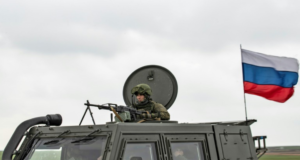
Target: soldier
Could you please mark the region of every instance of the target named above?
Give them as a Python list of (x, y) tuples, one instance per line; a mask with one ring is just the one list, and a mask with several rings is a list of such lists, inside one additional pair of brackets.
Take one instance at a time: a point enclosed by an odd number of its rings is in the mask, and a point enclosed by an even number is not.
[(132, 97), (136, 96), (136, 102), (135, 104), (133, 97), (132, 99), (132, 103), (133, 107), (140, 111), (147, 111), (150, 113), (148, 114), (138, 115), (138, 117), (136, 117), (140, 119), (149, 118), (154, 119), (159, 118), (162, 120), (168, 120), (170, 119), (170, 115), (166, 109), (162, 104), (154, 102), (150, 97), (152, 93), (152, 91), (149, 85), (145, 84), (140, 84), (132, 88), (131, 93), (132, 93)]

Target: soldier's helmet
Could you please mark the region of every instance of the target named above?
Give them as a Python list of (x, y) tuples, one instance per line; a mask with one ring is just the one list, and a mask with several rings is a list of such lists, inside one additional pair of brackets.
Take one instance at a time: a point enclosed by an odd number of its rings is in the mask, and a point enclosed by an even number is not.
[(135, 94), (139, 94), (151, 96), (152, 92), (152, 91), (149, 85), (145, 84), (140, 84), (136, 85), (136, 86), (132, 88), (131, 93), (137, 95)]

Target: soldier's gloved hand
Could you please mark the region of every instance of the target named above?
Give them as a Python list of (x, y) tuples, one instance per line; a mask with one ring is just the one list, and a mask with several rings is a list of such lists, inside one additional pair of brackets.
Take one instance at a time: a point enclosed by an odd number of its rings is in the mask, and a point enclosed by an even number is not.
[(138, 120), (139, 119), (142, 119), (147, 118), (147, 114), (145, 113), (141, 113), (143, 114), (137, 115)]
[(160, 118), (160, 112), (156, 113), (151, 113), (151, 117), (154, 119), (156, 118)]

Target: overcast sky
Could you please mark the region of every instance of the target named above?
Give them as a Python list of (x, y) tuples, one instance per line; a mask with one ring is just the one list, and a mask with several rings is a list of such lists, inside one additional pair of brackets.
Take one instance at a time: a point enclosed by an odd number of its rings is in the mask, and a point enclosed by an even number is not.
[[(240, 44), (246, 49), (272, 55), (300, 58), (300, 23), (299, 19), (300, 11), (300, 1), (293, 0), (279, 1), (264, 0), (216, 1), (140, 1), (136, 0), (128, 1), (73, 1), (0, 1), (0, 8), (0, 150), (4, 149), (10, 137), (18, 125), (25, 120), (35, 117), (58, 113), (63, 116), (63, 125), (78, 125), (85, 109), (84, 103), (88, 99), (92, 103), (101, 104), (111, 102), (119, 104), (124, 104), (122, 93), (123, 85), (129, 75), (136, 69), (145, 65), (154, 64), (168, 68), (176, 77), (179, 88), (177, 99), (169, 111), (172, 119), (181, 122), (203, 122), (245, 120), (240, 49)], [(295, 85), (295, 95), (285, 103), (279, 103), (267, 100), (258, 96), (246, 95), (248, 118), (259, 120), (251, 126), (253, 135), (267, 135), (267, 145), (271, 146), (286, 145), (300, 145), (300, 97), (299, 85)], [(110, 120), (110, 111), (99, 111), (93, 108), (96, 121), (99, 125)], [(87, 116), (83, 124), (92, 124), (91, 118)]]

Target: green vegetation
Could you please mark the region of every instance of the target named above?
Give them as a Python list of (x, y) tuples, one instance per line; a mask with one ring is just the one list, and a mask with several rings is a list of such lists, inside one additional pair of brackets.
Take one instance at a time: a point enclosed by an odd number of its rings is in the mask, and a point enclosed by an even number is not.
[[(264, 155), (258, 160), (300, 160), (300, 155)], [(283, 152), (278, 150), (282, 150), (287, 151), (295, 150), (299, 150), (300, 148), (300, 146), (287, 146), (285, 147), (269, 147), (269, 150), (274, 151), (272, 152), (276, 151), (281, 153)], [(58, 158), (60, 154), (61, 153), (57, 152), (51, 153), (53, 154), (47, 153), (48, 158), (49, 157), (51, 157), (55, 160), (60, 158)], [(41, 154), (40, 156), (41, 153), (37, 153), (36, 158), (40, 158)], [(4, 151), (0, 151), (0, 160), (2, 160), (2, 152)]]
[(258, 160), (300, 160), (300, 156), (298, 155), (264, 155)]
[(272, 146), (274, 147), (267, 147), (272, 149), (273, 148), (289, 149), (300, 149), (300, 146)]
[(268, 152), (297, 152), (297, 150), (300, 154), (300, 146), (278, 146), (274, 147), (266, 147), (268, 148)]

